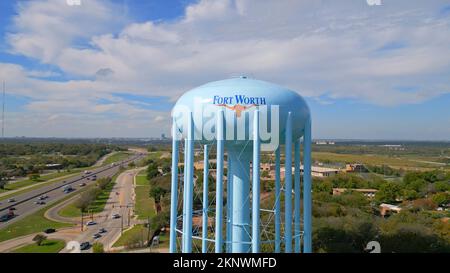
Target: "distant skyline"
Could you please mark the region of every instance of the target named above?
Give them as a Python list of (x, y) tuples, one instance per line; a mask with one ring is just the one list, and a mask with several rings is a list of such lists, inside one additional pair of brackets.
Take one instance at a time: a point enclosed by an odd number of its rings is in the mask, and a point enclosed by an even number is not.
[(66, 0), (0, 1), (0, 83), (6, 81), (6, 113), (5, 136), (50, 137), (130, 137), (147, 138), (170, 134), (170, 110), (178, 97), (190, 89), (207, 82), (242, 75), (273, 82), (297, 91), (308, 101), (313, 117), (313, 139), (450, 140), (450, 5), (449, 1), (391, 0), (381, 1), (381, 5), (369, 5), (366, 0), (322, 1), (203, 0), (199, 1), (80, 0), (81, 5), (68, 5)]

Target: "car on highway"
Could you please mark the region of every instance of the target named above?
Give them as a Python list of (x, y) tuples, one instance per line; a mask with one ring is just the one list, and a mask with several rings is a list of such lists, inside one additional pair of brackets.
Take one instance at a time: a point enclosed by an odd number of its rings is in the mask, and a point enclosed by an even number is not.
[(14, 218), (15, 214), (11, 211), (9, 211), (9, 212), (1, 216), (0, 217), (0, 222), (5, 222), (13, 218)]
[(101, 236), (101, 234), (97, 233), (92, 236), (94, 239), (99, 239)]
[(56, 229), (52, 228), (48, 228), (44, 230), (44, 233), (48, 234), (56, 232)]
[(17, 201), (13, 198), (9, 198), (11, 199), (8, 199), (8, 203), (12, 203)]
[(96, 225), (97, 223), (94, 221), (89, 221), (85, 224), (88, 226)]
[(104, 228), (100, 228), (102, 229), (99, 229), (99, 233), (105, 233), (108, 231)]
[(78, 184), (80, 185), (78, 186), (83, 187), (87, 184), (83, 182), (83, 183)]
[(39, 197), (39, 200), (44, 200), (48, 198), (48, 196), (47, 195), (43, 195)]
[(38, 201), (36, 201), (35, 204), (40, 205), (45, 205), (46, 203), (44, 201), (40, 200)]
[(90, 243), (88, 242), (84, 242), (80, 244), (80, 250), (85, 250), (89, 248), (90, 247)]
[(117, 214), (113, 214), (112, 216), (112, 219), (116, 219), (120, 218), (120, 215), (116, 213)]
[(71, 185), (67, 185), (63, 187), (63, 192), (66, 194), (72, 192), (74, 190)]

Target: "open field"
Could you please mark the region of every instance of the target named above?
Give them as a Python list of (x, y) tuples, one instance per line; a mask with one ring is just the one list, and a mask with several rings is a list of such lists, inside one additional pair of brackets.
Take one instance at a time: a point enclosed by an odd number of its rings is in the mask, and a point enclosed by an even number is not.
[(14, 250), (13, 252), (16, 253), (57, 253), (62, 250), (65, 246), (65, 242), (61, 240), (44, 240), (39, 247), (36, 243), (35, 245), (35, 243), (24, 246)]
[(126, 152), (118, 152), (114, 154), (105, 159), (104, 163), (103, 164), (105, 165), (120, 161), (124, 160), (132, 153)]
[(325, 152), (313, 152), (312, 154), (313, 160), (323, 162), (336, 162), (345, 164), (346, 163), (360, 163), (372, 165), (388, 165), (392, 167), (397, 169), (402, 168), (406, 170), (427, 170), (434, 169), (439, 167), (443, 167), (450, 169), (450, 166), (446, 166), (441, 164), (437, 161), (435, 157), (425, 157), (409, 155), (407, 156), (390, 156), (374, 154), (348, 154)]
[(148, 217), (152, 217), (156, 215), (155, 204), (153, 198), (149, 197), (149, 193), (150, 187), (148, 180), (146, 176), (146, 170), (142, 170), (136, 177), (136, 185), (135, 192), (136, 196), (135, 203), (135, 214), (137, 214), (139, 219), (148, 219)]

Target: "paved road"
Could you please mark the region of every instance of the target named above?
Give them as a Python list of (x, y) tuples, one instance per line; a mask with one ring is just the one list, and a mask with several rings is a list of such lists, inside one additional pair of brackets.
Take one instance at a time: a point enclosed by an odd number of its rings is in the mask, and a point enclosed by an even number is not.
[[(18, 195), (14, 197), (15, 202), (11, 203), (4, 201), (0, 204), (0, 215), (6, 214), (12, 206), (15, 208), (14, 212), (17, 216), (6, 222), (0, 222), (0, 230), (5, 227), (37, 211), (42, 208), (42, 207), (55, 202), (65, 197), (67, 195), (63, 192), (63, 188), (67, 185), (71, 185), (75, 192), (81, 189), (80, 183), (86, 183), (87, 185), (95, 182), (87, 179), (95, 175), (99, 178), (110, 176), (110, 177), (117, 173), (121, 165), (125, 165), (134, 160), (139, 160), (145, 156), (141, 154), (137, 154), (123, 161), (118, 162), (113, 166), (110, 165), (101, 167), (91, 170), (91, 173), (87, 175), (80, 175), (72, 177), (64, 181), (51, 184), (52, 185), (47, 186)], [(46, 205), (40, 205), (34, 204), (38, 197), (45, 194), (49, 197), (45, 199)]]
[[(112, 190), (106, 205), (102, 213), (94, 216), (95, 225), (89, 226), (84, 226), (85, 230), (73, 240), (80, 242), (81, 243), (88, 242), (92, 245), (95, 242), (101, 242), (104, 246), (105, 250), (109, 250), (114, 242), (120, 237), (122, 228), (128, 228), (134, 215), (133, 209), (134, 207), (134, 186), (133, 188), (134, 176), (142, 169), (134, 169), (126, 171), (118, 176), (116, 184)], [(106, 232), (101, 234), (100, 238), (96, 239), (92, 238), (94, 234), (98, 233), (101, 228), (106, 229)], [(120, 215), (119, 219), (112, 219), (114, 214)], [(88, 249), (81, 252), (92, 252), (91, 248)], [(91, 219), (85, 219), (85, 223)], [(63, 250), (62, 252), (67, 252), (67, 250)]]

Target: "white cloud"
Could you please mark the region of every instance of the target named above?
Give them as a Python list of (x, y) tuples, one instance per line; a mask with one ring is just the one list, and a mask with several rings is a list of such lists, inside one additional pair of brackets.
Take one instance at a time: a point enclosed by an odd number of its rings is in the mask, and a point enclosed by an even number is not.
[[(137, 23), (123, 16), (121, 8), (108, 2), (90, 0), (75, 8), (56, 1), (25, 2), (20, 4), (12, 29), (7, 38), (11, 51), (54, 65), (70, 76), (88, 79), (54, 82), (32, 78), (37, 73), (15, 65), (0, 64), (0, 71), (11, 77), (14, 92), (34, 99), (27, 107), (28, 110), (62, 114), (87, 113), (94, 116), (109, 113), (125, 116), (142, 114), (151, 117), (148, 123), (162, 121), (161, 115), (115, 98), (112, 93), (127, 93), (148, 96), (168, 96), (173, 100), (188, 89), (209, 81), (243, 74), (278, 83), (296, 90), (301, 94), (328, 103), (337, 98), (350, 98), (380, 105), (391, 105), (419, 103), (449, 92), (450, 76), (450, 18), (437, 16), (443, 1), (390, 1), (373, 8), (363, 1), (309, 1), (203, 0), (186, 8), (185, 14), (181, 19), (167, 22), (147, 22)], [(415, 92), (402, 92), (398, 86), (416, 86)], [(99, 98), (110, 100), (110, 104), (98, 103)], [(403, 46), (390, 49), (388, 45), (397, 43)], [(318, 98), (326, 94), (326, 100)]]

